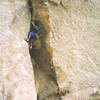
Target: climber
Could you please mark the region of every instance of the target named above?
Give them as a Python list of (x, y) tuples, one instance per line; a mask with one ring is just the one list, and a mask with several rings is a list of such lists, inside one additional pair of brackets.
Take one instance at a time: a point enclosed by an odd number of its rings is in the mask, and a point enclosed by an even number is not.
[(31, 27), (30, 31), (26, 40), (29, 41), (30, 45), (30, 49), (32, 49), (32, 44), (35, 40), (39, 40), (39, 35), (38, 37), (39, 29), (39, 25), (38, 21), (33, 21), (32, 19), (31, 24), (32, 24)]

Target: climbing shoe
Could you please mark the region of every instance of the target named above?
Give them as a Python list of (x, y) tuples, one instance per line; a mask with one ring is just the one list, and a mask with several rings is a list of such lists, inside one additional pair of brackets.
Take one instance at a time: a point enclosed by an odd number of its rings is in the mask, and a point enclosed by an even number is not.
[(32, 49), (32, 46), (30, 46), (30, 49)]
[(29, 39), (25, 38), (24, 40), (27, 42), (29, 42)]

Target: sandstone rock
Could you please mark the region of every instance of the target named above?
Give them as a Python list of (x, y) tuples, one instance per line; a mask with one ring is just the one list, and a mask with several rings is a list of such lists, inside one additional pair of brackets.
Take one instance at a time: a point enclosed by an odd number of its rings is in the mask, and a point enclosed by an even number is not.
[(100, 23), (100, 1), (98, 0), (61, 0), (58, 6), (54, 5), (50, 2), (48, 2), (48, 4), (45, 8), (48, 10), (44, 10), (44, 5), (40, 4), (37, 0), (37, 5), (33, 4), (35, 9), (35, 15), (42, 23), (47, 31), (47, 35), (46, 39), (47, 47), (52, 59), (52, 66), (56, 72), (57, 80), (59, 87), (59, 91), (61, 92), (66, 91), (66, 95), (61, 97), (64, 100), (89, 100), (90, 96), (95, 93), (95, 88), (98, 92), (100, 90), (99, 85), (100, 87), (100, 77), (99, 79), (100, 73), (99, 75), (100, 67), (100, 55), (99, 57), (100, 51), (100, 27), (99, 29)]
[[(51, 47), (53, 50), (53, 58), (52, 58), (55, 69), (57, 75), (57, 79), (59, 87), (60, 88), (62, 89), (63, 88), (69, 91), (63, 99), (64, 100), (88, 100), (90, 95), (94, 92), (94, 88), (96, 88), (99, 90), (98, 86), (99, 86), (100, 79), (99, 78), (99, 73), (100, 67), (99, 69), (100, 64), (99, 62), (100, 58), (98, 54), (100, 53), (99, 51), (100, 49), (99, 45), (100, 43), (100, 36), (98, 32), (100, 23), (99, 24), (100, 18), (100, 12), (99, 14), (100, 6), (99, 7), (100, 2), (98, 0), (95, 2), (91, 0), (92, 1), (78, 1), (78, 0), (66, 2), (63, 0), (62, 1), (63, 6), (58, 7), (51, 5), (49, 5), (50, 22), (51, 26), (50, 38), (49, 42)], [(66, 10), (65, 8), (66, 6)]]
[(24, 40), (24, 39), (27, 35), (29, 31), (30, 25), (30, 20), (31, 18), (28, 5), (27, 2), (27, 0), (0, 0), (0, 39), (0, 100), (35, 100), (37, 99), (35, 87), (34, 76), (33, 70), (30, 57), (29, 54), (28, 45)]

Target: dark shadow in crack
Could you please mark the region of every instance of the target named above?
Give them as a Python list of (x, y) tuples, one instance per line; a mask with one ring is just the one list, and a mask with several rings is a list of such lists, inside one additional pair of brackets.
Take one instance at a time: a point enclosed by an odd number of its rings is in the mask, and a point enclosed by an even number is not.
[[(40, 21), (40, 25), (39, 28), (40, 26), (39, 34), (43, 35), (40, 37), (41, 45), (42, 45), (40, 49), (35, 49), (29, 50), (30, 52), (31, 59), (33, 64), (33, 68), (35, 76), (35, 80), (36, 88), (38, 96), (38, 100), (61, 100), (60, 95), (56, 93), (58, 89), (58, 85), (57, 84), (55, 71), (50, 68), (53, 67), (52, 62), (52, 50), (53, 49), (49, 48), (51, 52), (49, 52), (46, 46), (46, 40), (48, 33), (45, 28), (43, 24)], [(33, 15), (33, 10), (31, 0), (29, 0), (29, 4), (31, 15), (31, 20)], [(34, 58), (35, 62), (33, 60)]]
[[(58, 89), (57, 81), (56, 80), (56, 76), (55, 72), (51, 69), (52, 65), (51, 61), (52, 57), (52, 56), (49, 52), (46, 46), (45, 40), (46, 42), (47, 33), (48, 33), (41, 22), (40, 23), (40, 34), (42, 34), (42, 37), (40, 37), (41, 45), (42, 45), (40, 49), (34, 49), (30, 50), (30, 54), (32, 59), (34, 59), (37, 65), (38, 66), (32, 66), (34, 67), (35, 79), (35, 80), (39, 82), (35, 84), (39, 84), (38, 90), (39, 100), (50, 100), (48, 99), (53, 100), (61, 100), (60, 96), (56, 94), (56, 93)], [(45, 99), (49, 96), (50, 98), (50, 94), (52, 98), (55, 98), (53, 99), (49, 99), (51, 98)]]

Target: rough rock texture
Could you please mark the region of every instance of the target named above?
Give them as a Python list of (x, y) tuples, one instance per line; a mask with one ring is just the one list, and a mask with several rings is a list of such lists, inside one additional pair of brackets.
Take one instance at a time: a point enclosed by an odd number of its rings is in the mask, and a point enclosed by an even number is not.
[(31, 16), (30, 15), (29, 8), (27, 2), (27, 0), (0, 0), (0, 100), (36, 100), (37, 97), (36, 94), (35, 86), (33, 69), (32, 66), (29, 54), (28, 46), (24, 39), (29, 31), (30, 23)]
[[(51, 70), (50, 65), (51, 67), (51, 57), (49, 53), (47, 47), (46, 49), (46, 45), (45, 41), (47, 40), (45, 40), (48, 36), (47, 32), (51, 29), (49, 29), (49, 24), (48, 20), (49, 22), (48, 10), (41, 1), (39, 3), (39, 0), (34, 0), (32, 4), (34, 8), (34, 12), (33, 10), (35, 18), (40, 20), (40, 23), (39, 28), (40, 26), (39, 34), (41, 35), (40, 38), (41, 44), (41, 48), (39, 49), (33, 50), (31, 53), (32, 58), (34, 58), (36, 63), (34, 66), (35, 66), (34, 69), (35, 71), (36, 85), (38, 97), (38, 100), (61, 100), (59, 95), (56, 94), (56, 92), (58, 88), (57, 81), (56, 83), (54, 76), (55, 78), (55, 73)], [(32, 62), (34, 63), (34, 59)]]
[[(57, 82), (59, 86), (59, 92), (65, 94), (62, 98), (64, 100), (96, 100), (100, 99), (99, 97), (100, 89), (100, 72), (99, 74), (100, 68), (100, 55), (99, 57), (100, 51), (100, 0), (49, 0), (43, 3), (38, 0), (37, 0), (39, 5), (42, 5), (40, 6), (34, 6), (34, 13), (37, 18), (41, 21), (47, 31), (46, 39), (47, 47), (51, 57), (51, 67), (55, 70), (57, 79)], [(44, 13), (44, 7), (49, 10)]]

